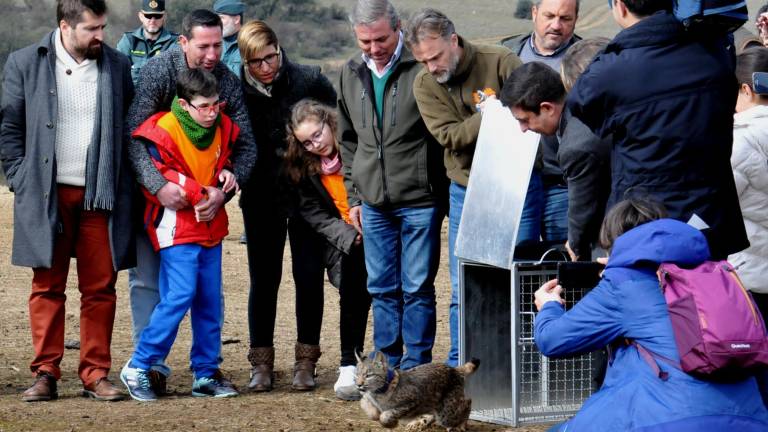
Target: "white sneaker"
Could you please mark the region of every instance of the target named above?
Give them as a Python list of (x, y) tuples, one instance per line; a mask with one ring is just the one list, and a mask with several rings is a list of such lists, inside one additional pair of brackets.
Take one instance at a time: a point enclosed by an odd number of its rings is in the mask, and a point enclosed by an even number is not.
[(334, 385), (334, 389), (336, 397), (343, 400), (353, 401), (361, 399), (361, 395), (357, 388), (355, 381), (356, 375), (356, 366), (343, 366), (339, 368), (339, 376)]

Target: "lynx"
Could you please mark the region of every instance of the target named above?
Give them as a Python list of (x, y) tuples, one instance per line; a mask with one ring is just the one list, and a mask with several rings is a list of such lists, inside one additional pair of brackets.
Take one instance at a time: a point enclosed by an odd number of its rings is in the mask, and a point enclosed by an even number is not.
[(434, 423), (446, 428), (448, 432), (457, 432), (465, 430), (471, 407), (471, 400), (464, 397), (464, 378), (475, 371), (479, 365), (479, 360), (474, 359), (460, 367), (455, 368), (442, 364), (427, 364), (403, 371), (390, 369), (386, 358), (382, 352), (376, 352), (363, 359), (358, 356), (356, 383), (362, 395), (361, 407), (371, 420), (377, 420), (386, 428), (396, 428), (401, 420), (408, 422), (406, 429), (410, 431), (421, 430)]

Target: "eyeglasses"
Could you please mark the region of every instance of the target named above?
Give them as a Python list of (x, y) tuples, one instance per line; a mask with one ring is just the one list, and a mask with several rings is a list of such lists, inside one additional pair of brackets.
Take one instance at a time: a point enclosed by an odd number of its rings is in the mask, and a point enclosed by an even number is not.
[(274, 66), (274, 65), (280, 56), (279, 47), (278, 52), (270, 54), (262, 58), (256, 58), (248, 60), (247, 61), (248, 66), (256, 69), (260, 69), (263, 63), (265, 63), (269, 66)]
[(324, 121), (320, 129), (316, 131), (306, 140), (302, 142), (302, 144), (305, 150), (309, 151), (316, 147), (323, 145), (321, 140), (327, 123)]
[(157, 14), (147, 13), (143, 13), (144, 18), (148, 20), (153, 20), (151, 19), (157, 20), (161, 20), (163, 17), (164, 19), (164, 14)]
[(187, 102), (189, 106), (193, 108), (203, 115), (209, 115), (213, 113), (219, 113), (221, 109), (225, 108), (227, 102), (221, 101), (217, 101), (210, 105), (204, 104), (199, 105), (201, 106), (194, 106), (191, 102)]

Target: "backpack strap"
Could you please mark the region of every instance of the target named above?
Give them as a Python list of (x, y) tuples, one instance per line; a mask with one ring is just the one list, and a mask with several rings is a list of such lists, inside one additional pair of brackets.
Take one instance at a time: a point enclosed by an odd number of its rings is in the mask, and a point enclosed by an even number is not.
[(638, 352), (643, 359), (651, 368), (658, 377), (663, 381), (667, 381), (669, 377), (669, 373), (661, 369), (657, 360), (660, 360), (672, 367), (682, 371), (682, 368), (679, 363), (665, 357), (652, 352), (640, 344), (633, 340), (627, 340), (627, 343), (635, 346)]

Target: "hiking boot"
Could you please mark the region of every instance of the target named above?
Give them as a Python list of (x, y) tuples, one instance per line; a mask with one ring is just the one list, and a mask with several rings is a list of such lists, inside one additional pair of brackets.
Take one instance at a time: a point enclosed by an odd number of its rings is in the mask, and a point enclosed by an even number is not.
[(131, 397), (135, 400), (143, 402), (155, 401), (157, 398), (156, 394), (151, 389), (148, 371), (143, 369), (130, 367), (130, 359), (122, 369), (120, 375), (120, 379), (126, 387)]
[(240, 394), (228, 380), (222, 380), (211, 377), (203, 377), (195, 380), (192, 389), (192, 395), (196, 397), (210, 397), (221, 398), (234, 397)]
[(292, 387), (294, 390), (305, 391), (313, 390), (316, 386), (315, 380), (316, 372), (316, 364), (321, 354), (319, 345), (309, 345), (297, 342), (295, 348), (295, 362), (293, 370), (293, 378)]
[(361, 396), (355, 381), (356, 375), (356, 366), (350, 365), (348, 366), (341, 366), (339, 369), (339, 376), (333, 387), (336, 397), (343, 400), (352, 401), (360, 400)]
[(274, 376), (273, 372), (274, 364), (274, 347), (258, 347), (249, 349), (248, 359), (252, 366), (250, 374), (250, 380), (247, 388), (257, 392), (262, 392), (271, 391), (273, 387)]
[(123, 400), (125, 396), (107, 377), (99, 378), (92, 386), (85, 386), (83, 392), (84, 396), (101, 401), (116, 401)]
[(167, 395), (167, 377), (161, 372), (157, 370), (151, 369), (148, 374), (150, 383), (150, 387), (154, 393), (158, 396), (163, 396)]
[(57, 383), (54, 376), (46, 372), (38, 372), (36, 376), (34, 384), (22, 393), (22, 400), (26, 402), (45, 401), (56, 399), (58, 398), (57, 389)]

